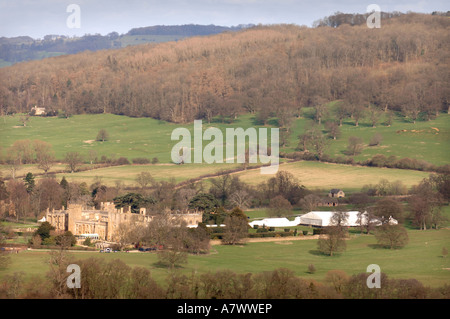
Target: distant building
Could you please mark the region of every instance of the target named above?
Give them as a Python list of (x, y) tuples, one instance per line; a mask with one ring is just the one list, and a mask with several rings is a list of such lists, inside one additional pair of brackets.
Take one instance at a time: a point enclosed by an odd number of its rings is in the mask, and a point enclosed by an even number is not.
[(33, 115), (39, 116), (40, 115), (44, 115), (45, 113), (45, 107), (40, 107), (34, 106), (31, 110), (30, 114)]
[(321, 199), (320, 205), (318, 206), (323, 206), (334, 207), (339, 205), (338, 200), (337, 198), (333, 197), (327, 197), (329, 198), (325, 198)]
[[(120, 223), (135, 222), (145, 224), (151, 222), (154, 216), (146, 214), (146, 208), (141, 208), (139, 214), (131, 213), (130, 207), (126, 208), (116, 209), (114, 203), (106, 202), (101, 204), (100, 210), (92, 208), (86, 208), (81, 205), (69, 204), (67, 210), (48, 210), (45, 216), (45, 220), (55, 227), (55, 231), (71, 231), (76, 237), (83, 238), (92, 238), (109, 241), (114, 241), (115, 232)], [(178, 217), (185, 221), (188, 226), (196, 226), (202, 222), (202, 213), (198, 212), (189, 213), (171, 214), (173, 218)]]
[(345, 193), (340, 189), (331, 189), (328, 195), (330, 197), (340, 198), (345, 197)]

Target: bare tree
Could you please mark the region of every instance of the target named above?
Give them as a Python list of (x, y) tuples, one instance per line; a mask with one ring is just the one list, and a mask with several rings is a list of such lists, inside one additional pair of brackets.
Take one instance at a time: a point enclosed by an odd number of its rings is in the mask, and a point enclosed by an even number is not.
[(96, 141), (100, 141), (102, 142), (107, 141), (109, 137), (109, 133), (104, 129), (100, 129), (97, 135), (96, 140)]
[(409, 239), (406, 229), (401, 225), (394, 225), (384, 224), (378, 228), (375, 234), (378, 244), (387, 247), (391, 249), (404, 247), (408, 243)]
[(8, 182), (7, 188), (10, 202), (13, 206), (17, 222), (21, 218), (25, 218), (27, 213), (30, 208), (30, 197), (27, 191), (24, 183), (16, 180), (12, 180)]
[(77, 152), (67, 152), (65, 157), (65, 161), (71, 173), (76, 172), (78, 169), (82, 164), (83, 159), (81, 155)]
[(246, 219), (240, 216), (227, 216), (224, 221), (225, 226), (224, 235), (222, 239), (222, 244), (233, 245), (244, 243), (243, 242), (247, 235), (248, 231), (248, 223)]
[(230, 197), (230, 203), (235, 206), (242, 207), (240, 208), (245, 208), (249, 207), (251, 198), (249, 193), (244, 189), (240, 189), (232, 193)]
[(282, 196), (283, 195), (278, 195), (270, 200), (269, 207), (269, 215), (271, 216), (275, 216), (280, 217), (289, 214), (292, 208), (292, 206), (289, 201)]
[(362, 138), (354, 136), (350, 136), (348, 140), (347, 150), (346, 151), (348, 155), (350, 155), (354, 156), (360, 154), (362, 151), (364, 146)]
[(347, 224), (349, 216), (349, 214), (347, 210), (343, 207), (338, 205), (332, 215), (330, 222), (331, 225), (342, 228), (343, 227)]
[(344, 251), (346, 248), (346, 244), (345, 237), (346, 239), (346, 234), (341, 227), (335, 226), (329, 226), (324, 229), (324, 232), (320, 236), (318, 240), (318, 248), (321, 252), (330, 256), (333, 256), (334, 253)]
[(320, 197), (316, 196), (318, 195), (311, 194), (309, 194), (307, 195), (299, 201), (299, 204), (304, 211), (312, 211), (316, 209), (319, 205), (321, 201)]
[(51, 144), (44, 141), (36, 140), (34, 140), (33, 143), (36, 159), (37, 165), (38, 163), (38, 168), (43, 170), (45, 174), (46, 175), (48, 174), (47, 173), (53, 165), (55, 158), (54, 153), (52, 149), (52, 145)]
[(151, 174), (148, 172), (140, 172), (136, 177), (136, 182), (140, 185), (142, 189), (146, 188), (149, 184), (153, 184), (155, 181)]
[(340, 129), (338, 123), (337, 123), (333, 121), (330, 121), (326, 122), (325, 126), (328, 132), (328, 136), (333, 139), (336, 140), (340, 135)]

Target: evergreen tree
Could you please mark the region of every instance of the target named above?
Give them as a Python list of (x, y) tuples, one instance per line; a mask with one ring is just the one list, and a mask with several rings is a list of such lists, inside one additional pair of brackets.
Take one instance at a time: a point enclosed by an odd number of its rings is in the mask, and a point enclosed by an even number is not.
[(35, 178), (31, 172), (28, 172), (25, 178), (24, 179), (25, 184), (26, 188), (26, 189), (29, 194), (33, 192), (35, 185)]

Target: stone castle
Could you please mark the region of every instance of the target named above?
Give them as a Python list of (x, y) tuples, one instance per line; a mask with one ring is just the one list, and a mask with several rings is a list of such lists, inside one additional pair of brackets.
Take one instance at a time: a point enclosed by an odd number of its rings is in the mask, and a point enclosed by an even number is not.
[[(120, 223), (128, 223), (132, 221), (144, 224), (150, 223), (154, 216), (147, 214), (145, 208), (140, 208), (140, 214), (132, 213), (130, 207), (117, 209), (112, 202), (101, 203), (100, 209), (86, 208), (81, 205), (75, 204), (69, 204), (67, 209), (47, 211), (45, 216), (45, 220), (55, 227), (55, 231), (71, 231), (75, 236), (82, 237), (86, 237), (108, 241), (114, 241), (114, 234)], [(188, 213), (172, 214), (173, 217), (179, 217), (186, 223), (188, 227), (194, 227), (202, 222), (202, 212), (194, 212)]]

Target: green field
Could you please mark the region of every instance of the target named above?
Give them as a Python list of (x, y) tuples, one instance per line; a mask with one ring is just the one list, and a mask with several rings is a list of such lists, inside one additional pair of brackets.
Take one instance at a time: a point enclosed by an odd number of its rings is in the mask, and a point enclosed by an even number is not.
[[(332, 188), (340, 188), (347, 192), (358, 191), (365, 185), (378, 183), (382, 178), (391, 182), (399, 180), (408, 188), (419, 183), (423, 179), (428, 177), (430, 173), (426, 172), (411, 170), (381, 168), (314, 162), (301, 161), (281, 164), (279, 170), (290, 172), (299, 179), (300, 183), (310, 189), (322, 189), (327, 191)], [(155, 164), (113, 166), (72, 173), (67, 172), (57, 173), (65, 170), (65, 166), (61, 164), (52, 168), (51, 172), (56, 172), (56, 177), (59, 181), (63, 176), (70, 182), (85, 182), (90, 185), (99, 177), (104, 185), (113, 186), (116, 181), (121, 181), (128, 186), (136, 185), (135, 179), (138, 174), (145, 171), (150, 173), (156, 181), (167, 180), (173, 180), (177, 183), (212, 173), (218, 173), (222, 170), (237, 168), (241, 164), (212, 164), (208, 165), (196, 164), (186, 164), (182, 165), (170, 164)], [(259, 168), (242, 171), (234, 174), (239, 176), (240, 180), (250, 185), (256, 185), (267, 180), (274, 175), (261, 175)], [(17, 172), (15, 176), (25, 176), (28, 171), (34, 174), (41, 173), (35, 165), (26, 165)], [(6, 165), (0, 167), (0, 173), (6, 177), (11, 174)], [(207, 177), (205, 181), (211, 178)]]
[[(392, 155), (402, 158), (407, 157), (425, 161), (437, 165), (441, 165), (448, 164), (450, 156), (450, 114), (441, 114), (436, 119), (428, 121), (417, 121), (416, 124), (409, 122), (399, 115), (395, 117), (390, 127), (383, 125), (384, 115), (381, 116), (379, 125), (378, 123), (374, 129), (368, 119), (361, 120), (357, 128), (351, 119), (344, 120), (340, 130), (342, 135), (336, 140), (330, 140), (329, 147), (325, 153), (333, 157), (341, 156), (345, 158), (345, 152), (349, 136), (355, 136), (363, 138), (365, 147), (362, 153), (354, 157), (355, 161), (363, 161), (372, 157), (377, 154), (382, 154), (388, 157)], [(286, 151), (294, 151), (298, 144), (298, 135), (303, 133), (306, 126), (310, 125), (312, 114), (312, 110), (306, 107), (303, 111), (303, 117), (295, 121)], [(379, 146), (367, 146), (375, 133), (381, 133), (383, 140)], [(332, 114), (333, 108), (333, 102), (329, 107), (329, 114)], [(328, 119), (333, 120), (332, 115), (329, 115)], [(324, 125), (322, 126), (323, 132), (326, 133)]]
[[(68, 119), (56, 118), (31, 117), (26, 127), (20, 124), (20, 115), (0, 117), (0, 149), (5, 157), (6, 150), (14, 141), (22, 139), (39, 139), (51, 143), (57, 158), (61, 160), (67, 151), (78, 151), (87, 158), (89, 150), (95, 150), (98, 158), (105, 156), (111, 159), (125, 157), (131, 160), (138, 157), (152, 158), (158, 157), (160, 165), (129, 165), (95, 169), (70, 174), (63, 172), (67, 169), (63, 163), (55, 164), (49, 172), (57, 173), (58, 179), (65, 175), (69, 180), (91, 182), (97, 177), (101, 177), (104, 183), (111, 185), (118, 179), (127, 184), (132, 184), (136, 175), (142, 171), (149, 171), (156, 180), (167, 180), (173, 178), (178, 182), (227, 169), (234, 169), (240, 164), (213, 164), (207, 165), (197, 164), (171, 165), (170, 151), (177, 141), (171, 141), (171, 133), (175, 128), (186, 127), (192, 131), (193, 124), (179, 125), (147, 118), (136, 118), (107, 114), (96, 115), (76, 115)], [(376, 147), (368, 147), (355, 159), (365, 159), (377, 153), (423, 159), (439, 165), (448, 163), (449, 153), (450, 115), (442, 114), (436, 120), (414, 124), (406, 123), (398, 118), (391, 127), (379, 126), (375, 129), (361, 123), (359, 127), (354, 127), (349, 121), (342, 126), (342, 137), (335, 141), (330, 140), (329, 153), (335, 156), (341, 155), (346, 146), (346, 137), (355, 134), (369, 140), (374, 131), (381, 132), (384, 138), (383, 145)], [(348, 190), (358, 189), (367, 184), (377, 184), (382, 177), (390, 181), (400, 180), (408, 187), (427, 177), (430, 173), (408, 170), (378, 168), (310, 162), (297, 162), (280, 165), (280, 169), (292, 172), (305, 186), (313, 188), (323, 188), (338, 187)], [(203, 123), (203, 129), (212, 126), (217, 127), (224, 132), (226, 127), (241, 127), (246, 128), (254, 126), (254, 117), (250, 115), (243, 115), (231, 125), (216, 122), (209, 124)], [(306, 109), (304, 118), (296, 119), (288, 146), (280, 151), (294, 151), (297, 144), (296, 137), (303, 129), (308, 119)], [(258, 183), (270, 177), (261, 175), (258, 169), (238, 173), (242, 180), (252, 184)], [(34, 165), (22, 165), (16, 175), (23, 176), (28, 172), (35, 174), (43, 173)], [(104, 142), (94, 141), (100, 128), (106, 129), (109, 134), (109, 140)], [(431, 127), (436, 128), (440, 131), (416, 133), (407, 132), (395, 133), (401, 129), (425, 130)], [(2, 176), (7, 177), (11, 174), (7, 166), (3, 165), (0, 169)], [(85, 168), (91, 168), (89, 163), (84, 163)]]
[[(386, 179), (391, 182), (399, 180), (407, 187), (417, 184), (424, 178), (428, 177), (430, 173), (412, 170), (393, 169), (346, 165), (317, 162), (302, 161), (282, 164), (279, 169), (290, 172), (299, 179), (300, 183), (311, 189), (323, 189), (327, 191), (331, 188), (340, 188), (346, 191), (352, 191), (359, 190), (362, 186), (370, 184), (376, 184), (382, 179)], [(237, 173), (242, 181), (251, 185), (255, 185), (271, 177), (267, 175), (261, 175), (258, 170), (250, 170), (243, 172)]]
[[(442, 257), (442, 247), (449, 247), (450, 241), (450, 229), (424, 231), (414, 230), (408, 231), (410, 242), (405, 248), (396, 250), (377, 248), (375, 239), (373, 235), (353, 235), (347, 243), (347, 250), (341, 254), (331, 257), (317, 253), (317, 239), (305, 240), (256, 243), (249, 243), (243, 246), (212, 246), (210, 254), (189, 256), (188, 261), (179, 271), (186, 274), (190, 274), (194, 271), (201, 273), (218, 270), (229, 269), (238, 273), (258, 273), (284, 267), (293, 270), (297, 276), (307, 279), (314, 279), (322, 283), (326, 274), (329, 270), (338, 269), (345, 271), (349, 275), (366, 272), (368, 264), (378, 264), (383, 272), (392, 278), (416, 278), (426, 286), (437, 287), (450, 283), (450, 257)], [(156, 254), (150, 253), (120, 253), (102, 254), (95, 252), (72, 252), (75, 258), (99, 257), (110, 260), (120, 258), (131, 267), (140, 266), (151, 270), (153, 277), (161, 284), (168, 273), (167, 269), (158, 267)], [(46, 261), (49, 256), (47, 252), (39, 251), (24, 251), (18, 254), (11, 255), (12, 262), (8, 269), (0, 271), (0, 278), (4, 275), (22, 271), (28, 276), (37, 275), (44, 275), (47, 269)], [(308, 264), (314, 264), (317, 270), (314, 274), (308, 273)]]
[[(17, 140), (24, 139), (38, 139), (46, 141), (52, 144), (57, 158), (62, 159), (67, 151), (78, 151), (85, 155), (91, 150), (96, 150), (99, 158), (104, 155), (110, 158), (126, 157), (130, 159), (140, 157), (152, 158), (157, 156), (160, 162), (171, 163), (170, 152), (176, 141), (171, 141), (171, 132), (178, 127), (186, 127), (192, 131), (193, 124), (179, 125), (149, 118), (137, 118), (108, 114), (97, 114), (95, 115), (76, 115), (67, 119), (55, 118), (31, 117), (25, 128), (20, 121), (20, 115), (10, 116), (4, 116), (0, 118), (0, 145), (4, 151)], [(341, 129), (342, 135), (336, 140), (330, 140), (329, 148), (326, 153), (333, 156), (343, 156), (346, 148), (348, 137), (354, 135), (362, 137), (367, 145), (375, 132), (382, 133), (383, 141), (380, 146), (372, 147), (366, 147), (360, 155), (356, 156), (354, 160), (365, 160), (376, 154), (393, 155), (400, 157), (407, 157), (425, 160), (436, 165), (447, 164), (450, 157), (450, 114), (442, 114), (434, 120), (428, 121), (419, 121), (415, 124), (409, 123), (402, 118), (396, 118), (391, 127), (379, 125), (375, 129), (363, 120), (357, 128), (349, 121), (345, 121)], [(295, 151), (298, 143), (297, 135), (301, 134), (309, 121), (308, 108), (304, 112), (305, 116), (294, 121), (288, 143), (280, 152), (288, 152)], [(210, 126), (220, 128), (224, 133), (226, 127), (261, 127), (254, 124), (254, 115), (247, 114), (241, 116), (232, 124), (228, 125), (218, 122), (208, 124), (203, 122), (203, 130)], [(105, 142), (95, 142), (98, 131), (103, 128), (109, 133), (109, 140)]]

